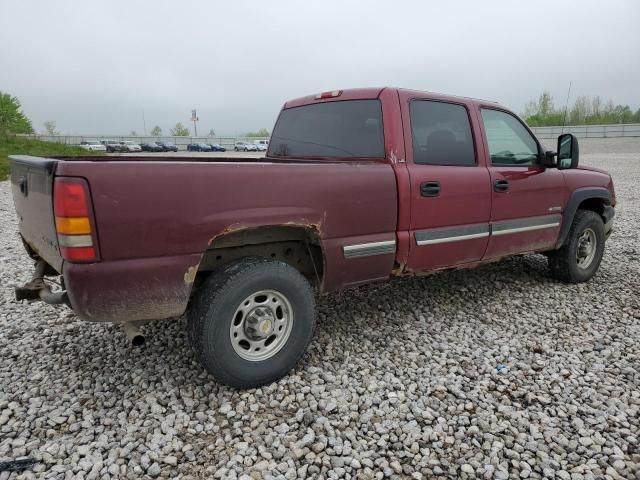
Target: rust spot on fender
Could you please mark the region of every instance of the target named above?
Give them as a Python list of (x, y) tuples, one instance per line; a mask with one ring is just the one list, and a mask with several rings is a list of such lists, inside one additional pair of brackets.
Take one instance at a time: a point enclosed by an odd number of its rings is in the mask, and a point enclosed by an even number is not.
[(193, 265), (195, 266), (190, 266), (187, 271), (184, 275), (184, 282), (187, 286), (193, 283), (195, 279), (198, 269), (199, 265)]
[[(320, 239), (321, 237), (321, 228), (322, 222), (314, 223), (310, 222), (305, 219), (301, 219), (301, 221), (290, 221), (280, 225), (281, 226), (290, 226), (301, 227), (312, 230)], [(323, 220), (326, 221), (326, 210), (323, 215)]]

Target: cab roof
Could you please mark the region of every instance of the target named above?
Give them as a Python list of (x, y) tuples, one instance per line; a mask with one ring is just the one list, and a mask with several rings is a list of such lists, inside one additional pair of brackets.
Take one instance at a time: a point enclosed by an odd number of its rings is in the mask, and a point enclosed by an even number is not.
[(423, 97), (427, 97), (445, 101), (450, 101), (458, 103), (464, 103), (475, 102), (483, 104), (490, 104), (497, 105), (495, 101), (484, 100), (468, 97), (449, 95), (431, 92), (391, 87), (370, 87), (366, 88), (356, 88), (323, 92), (305, 96), (290, 100), (285, 103), (283, 108), (289, 108), (329, 101), (354, 100), (374, 99), (378, 98), (383, 90), (388, 89)]

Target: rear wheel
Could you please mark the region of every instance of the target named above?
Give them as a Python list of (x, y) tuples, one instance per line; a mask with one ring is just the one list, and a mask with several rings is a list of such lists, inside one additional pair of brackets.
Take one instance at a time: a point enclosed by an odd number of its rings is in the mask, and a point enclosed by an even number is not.
[(302, 356), (311, 340), (315, 323), (314, 298), (310, 284), (297, 270), (285, 263), (251, 256), (232, 263), (211, 274), (197, 293), (188, 315), (189, 331), (195, 355), (203, 365), (219, 382), (238, 388), (251, 388), (275, 381), (283, 376), (295, 366)]
[(585, 210), (578, 210), (574, 218), (566, 243), (559, 249), (548, 254), (548, 261), (551, 273), (555, 278), (568, 283), (579, 283), (588, 281), (598, 270), (604, 251), (605, 237), (603, 220), (596, 212)]

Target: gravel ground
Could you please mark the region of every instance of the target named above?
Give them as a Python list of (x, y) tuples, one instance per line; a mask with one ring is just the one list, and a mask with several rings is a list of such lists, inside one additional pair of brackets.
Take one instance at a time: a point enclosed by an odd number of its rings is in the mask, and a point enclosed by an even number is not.
[(0, 183), (0, 351), (0, 461), (28, 455), (38, 462), (22, 474), (2, 472), (0, 478), (304, 478), (479, 478), (640, 479), (640, 293), (640, 248), (637, 243), (640, 218), (640, 139), (619, 141), (588, 140), (582, 143), (583, 163), (605, 167), (614, 175), (619, 203), (615, 228), (598, 275), (588, 284), (563, 285), (548, 278), (544, 256), (516, 258), (476, 269), (369, 286), (320, 299), (318, 329), (309, 352), (294, 373), (268, 387), (240, 392), (216, 384), (193, 360), (184, 333), (184, 321), (160, 322), (145, 327), (148, 344), (142, 349), (130, 349), (122, 332), (113, 325), (81, 323), (71, 311), (42, 304), (16, 304), (11, 286), (27, 280), (32, 268), (19, 242), (8, 182)]

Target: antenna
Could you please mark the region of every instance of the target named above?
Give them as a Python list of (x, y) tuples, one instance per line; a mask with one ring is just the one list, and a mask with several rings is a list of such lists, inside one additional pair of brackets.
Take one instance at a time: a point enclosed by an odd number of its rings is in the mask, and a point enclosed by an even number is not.
[(562, 129), (561, 134), (565, 133), (564, 132), (564, 129), (568, 107), (569, 98), (571, 89), (572, 82), (570, 81), (568, 90), (566, 102), (564, 111)]

